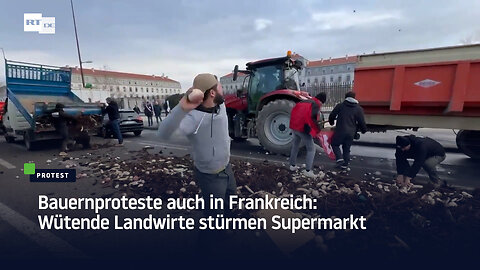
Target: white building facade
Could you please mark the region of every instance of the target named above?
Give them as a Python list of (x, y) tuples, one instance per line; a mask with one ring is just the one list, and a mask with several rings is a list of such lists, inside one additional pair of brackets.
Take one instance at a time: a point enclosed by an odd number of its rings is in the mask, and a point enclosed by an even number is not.
[(330, 59), (323, 59), (316, 61), (309, 61), (306, 66), (305, 73), (304, 82), (307, 87), (317, 86), (322, 84), (345, 83), (353, 83), (354, 79), (354, 71), (357, 60), (357, 56), (346, 56), (346, 57)]
[(90, 69), (83, 69), (85, 84), (88, 87), (83, 89), (80, 68), (73, 68), (71, 84), (73, 92), (85, 102), (95, 102), (97, 101), (104, 102), (107, 97), (115, 98), (121, 108), (132, 108), (137, 104), (140, 108), (144, 102), (149, 101), (151, 102), (156, 101), (162, 102), (167, 97), (174, 94), (182, 93), (181, 85), (180, 83), (165, 76), (146, 75), (120, 72)]
[(243, 90), (248, 88), (249, 77), (244, 73), (238, 72), (238, 76), (236, 81), (233, 81), (233, 73), (230, 73), (221, 77), (220, 80), (224, 94), (236, 94), (238, 90)]

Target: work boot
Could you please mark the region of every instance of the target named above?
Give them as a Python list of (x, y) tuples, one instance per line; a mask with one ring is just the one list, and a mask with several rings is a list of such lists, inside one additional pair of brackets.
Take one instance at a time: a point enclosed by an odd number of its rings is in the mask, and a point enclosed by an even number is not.
[(341, 168), (344, 162), (344, 159), (338, 159), (336, 162), (336, 166), (334, 166), (338, 169), (342, 169)]
[(314, 174), (313, 170), (305, 170), (301, 173), (304, 173), (302, 174), (310, 178), (316, 178), (317, 176), (318, 175)]
[(291, 170), (289, 171), (298, 171), (296, 170), (300, 169), (300, 167), (296, 165), (290, 165), (289, 169)]

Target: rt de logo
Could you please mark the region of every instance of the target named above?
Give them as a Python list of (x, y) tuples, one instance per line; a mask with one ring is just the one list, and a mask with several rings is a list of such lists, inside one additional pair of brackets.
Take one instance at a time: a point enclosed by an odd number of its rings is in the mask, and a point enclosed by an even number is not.
[(27, 32), (37, 32), (41, 34), (55, 34), (55, 17), (42, 17), (42, 13), (24, 13), (24, 31)]

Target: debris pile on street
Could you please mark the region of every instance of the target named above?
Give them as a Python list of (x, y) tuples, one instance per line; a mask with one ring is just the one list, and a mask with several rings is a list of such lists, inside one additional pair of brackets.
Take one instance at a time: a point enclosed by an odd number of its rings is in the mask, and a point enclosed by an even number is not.
[[(462, 249), (469, 247), (475, 251), (480, 232), (480, 191), (469, 192), (448, 187), (436, 189), (429, 185), (415, 185), (409, 189), (405, 188), (398, 188), (392, 179), (387, 179), (378, 172), (367, 173), (360, 179), (349, 176), (350, 171), (320, 171), (316, 179), (304, 177), (300, 172), (291, 172), (285, 164), (277, 164), (268, 161), (260, 162), (233, 160), (232, 164), (237, 183), (237, 193), (242, 196), (263, 196), (268, 193), (275, 196), (306, 195), (317, 199), (318, 209), (305, 211), (296, 214), (303, 217), (334, 217), (363, 216), (367, 218), (367, 231), (315, 231), (316, 237), (306, 245), (313, 245), (315, 250), (327, 253), (341, 251), (369, 252), (373, 250), (389, 256), (408, 251), (440, 250), (445, 251), (455, 245), (462, 245)], [(127, 161), (107, 153), (90, 155), (87, 162), (77, 163), (84, 169), (81, 175), (95, 177), (106, 187), (113, 187), (128, 196), (191, 197), (200, 191), (193, 178), (193, 165), (190, 157), (167, 157), (142, 150)], [(250, 215), (254, 213), (235, 211), (239, 215)]]
[[(69, 125), (71, 132), (79, 132), (84, 130), (88, 130), (95, 131), (102, 122), (103, 117), (100, 115), (77, 115), (74, 123)], [(53, 125), (55, 117), (50, 114), (46, 114), (41, 116), (40, 116), (35, 119), (37, 127), (43, 130), (55, 129)]]

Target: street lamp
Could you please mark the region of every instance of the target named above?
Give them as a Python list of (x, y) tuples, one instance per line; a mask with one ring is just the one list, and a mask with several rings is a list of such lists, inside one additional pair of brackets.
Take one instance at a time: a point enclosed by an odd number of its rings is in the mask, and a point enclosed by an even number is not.
[(82, 62), (81, 57), (79, 44), (77, 30), (75, 16), (73, 2), (73, 0), (70, 0), (71, 4), (72, 15), (74, 26), (76, 41), (78, 56), (79, 60), (80, 68), (82, 83), (83, 88), (85, 88), (85, 84), (83, 70), (82, 63), (88, 62), (89, 61)]

